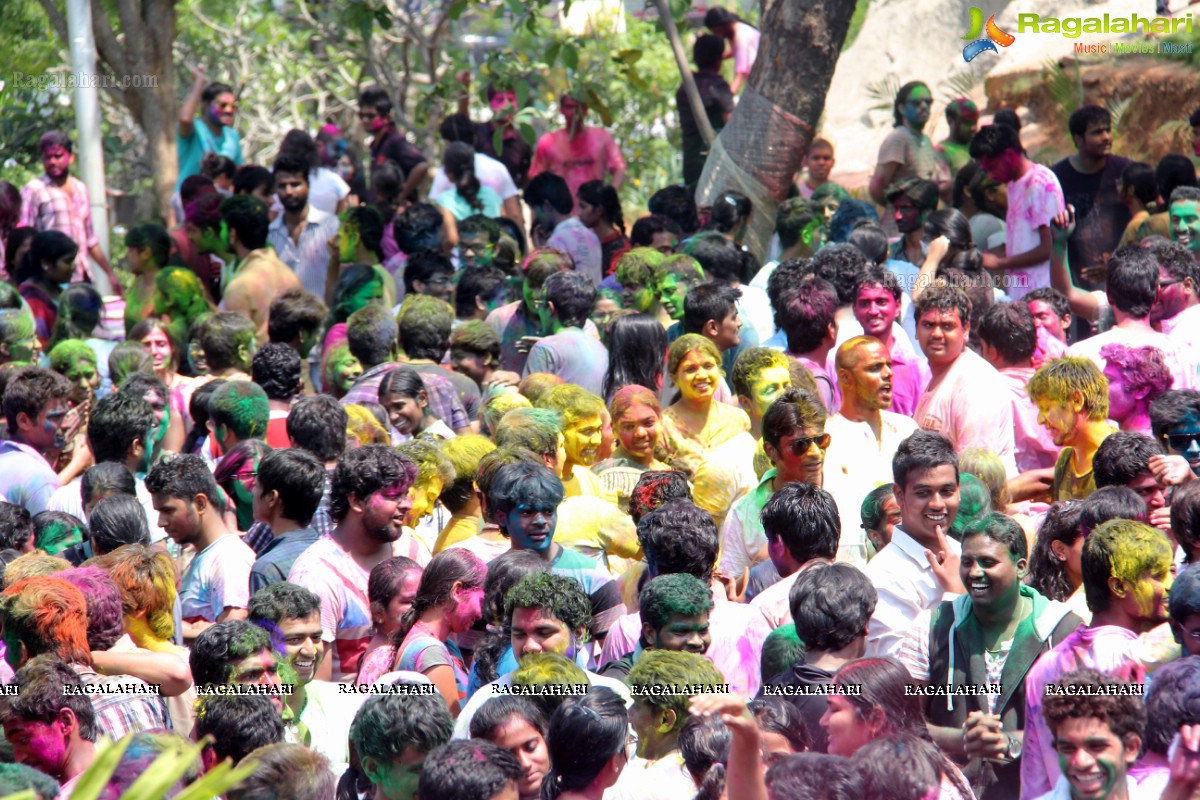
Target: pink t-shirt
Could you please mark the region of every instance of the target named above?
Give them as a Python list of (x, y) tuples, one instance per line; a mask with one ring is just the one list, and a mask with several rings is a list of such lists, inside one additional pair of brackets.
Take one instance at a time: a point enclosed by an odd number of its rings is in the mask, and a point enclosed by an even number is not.
[(1168, 368), (1174, 378), (1173, 389), (1195, 389), (1200, 383), (1200, 361), (1193, 343), (1175, 333), (1169, 335), (1140, 327), (1117, 327), (1071, 345), (1067, 351), (1069, 355), (1089, 358), (1103, 371), (1107, 362), (1100, 354), (1103, 347), (1110, 344), (1121, 344), (1128, 348), (1153, 347), (1161, 351)]
[(921, 428), (947, 436), (958, 453), (970, 448), (982, 448), (998, 455), (1004, 464), (1010, 478), (1016, 475), (1013, 417), (1009, 391), (994, 368), (971, 350), (966, 348), (940, 380), (935, 377), (918, 402), (914, 418)]
[(756, 59), (761, 37), (760, 31), (748, 24), (741, 22), (734, 23), (735, 38), (733, 44), (733, 57), (735, 74), (743, 74), (748, 76), (751, 71)]
[(573, 139), (568, 138), (566, 129), (546, 133), (539, 139), (529, 172), (530, 178), (547, 171), (565, 178), (573, 198), (583, 183), (593, 180), (604, 180), (609, 172), (625, 171), (626, 164), (619, 148), (608, 131), (597, 127), (586, 127)]
[[(1050, 168), (1034, 163), (1024, 177), (1007, 184), (1008, 192), (1005, 251), (1007, 258), (1034, 250), (1041, 242), (1039, 227), (1051, 225), (1052, 218), (1065, 208), (1063, 193), (1057, 178)], [(1026, 268), (1007, 270), (1005, 276), (1008, 285), (1002, 287), (1014, 301), (1035, 289), (1050, 286), (1048, 260)]]
[(1046, 428), (1038, 423), (1038, 410), (1028, 395), (1026, 386), (1036, 370), (1032, 367), (1013, 367), (999, 370), (999, 375), (1011, 392), (1016, 465), (1021, 472), (1035, 469), (1054, 468), (1060, 449), (1054, 443), (1052, 437)]

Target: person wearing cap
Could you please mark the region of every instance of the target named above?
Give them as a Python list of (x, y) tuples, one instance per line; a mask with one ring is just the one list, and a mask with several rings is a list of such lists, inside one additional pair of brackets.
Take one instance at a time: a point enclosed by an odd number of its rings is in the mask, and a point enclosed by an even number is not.
[(924, 225), (930, 214), (937, 208), (939, 197), (939, 186), (932, 181), (914, 177), (905, 177), (895, 182), (887, 189), (886, 198), (893, 211), (893, 218), (901, 237), (890, 246), (888, 259), (908, 262), (919, 266), (924, 260), (926, 249), (924, 242)]

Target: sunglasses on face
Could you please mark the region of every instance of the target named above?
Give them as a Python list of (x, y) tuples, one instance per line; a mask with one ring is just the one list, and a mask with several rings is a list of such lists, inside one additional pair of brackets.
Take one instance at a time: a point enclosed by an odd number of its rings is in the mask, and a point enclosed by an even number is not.
[(825, 433), (817, 436), (797, 438), (791, 442), (790, 447), (793, 455), (799, 456), (807, 453), (815, 442), (819, 448), (823, 450), (827, 449), (831, 439), (831, 434)]
[(1178, 452), (1183, 452), (1189, 449), (1192, 443), (1196, 442), (1200, 442), (1200, 432), (1196, 433), (1192, 433), (1172, 434), (1165, 437), (1167, 440), (1171, 449)]

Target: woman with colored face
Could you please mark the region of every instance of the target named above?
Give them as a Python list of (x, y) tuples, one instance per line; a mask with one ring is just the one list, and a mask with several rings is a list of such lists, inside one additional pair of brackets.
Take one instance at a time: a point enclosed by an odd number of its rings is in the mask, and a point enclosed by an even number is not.
[(435, 415), (429, 405), (427, 391), (418, 372), (408, 367), (399, 367), (385, 375), (380, 385), (379, 401), (388, 414), (390, 422), (396, 433), (408, 438), (425, 438), (435, 440), (452, 438), (456, 435), (446, 424)]
[(19, 293), (27, 302), (34, 317), (37, 336), (42, 348), (46, 347), (56, 326), (59, 301), (64, 285), (71, 280), (79, 247), (71, 238), (60, 232), (51, 230), (38, 233), (34, 236), (29, 250), (12, 271), (13, 281), (17, 284)]
[(718, 390), (724, 388), (720, 353), (710, 340), (698, 334), (685, 334), (673, 343), (668, 354), (668, 370), (679, 393), (678, 400), (668, 407), (663, 415), (663, 442), (673, 461), (688, 469), (695, 475), (715, 448), (750, 430), (750, 419), (740, 408), (715, 400)]
[(262, 440), (248, 439), (239, 442), (222, 458), (214, 472), (214, 477), (219, 485), (233, 502), (239, 531), (247, 531), (254, 524), (253, 503), (253, 494), (257, 479), (258, 465), (263, 457), (272, 450)]
[[(216, 310), (210, 300), (201, 279), (190, 270), (182, 267), (167, 267), (159, 272), (156, 278), (153, 299), (154, 306), (152, 315), (162, 320), (166, 327), (170, 341), (177, 343), (190, 341), (189, 335), (201, 317)], [(193, 373), (198, 375), (204, 372), (193, 362)]]
[(411, 608), (416, 596), (423, 569), (413, 560), (399, 555), (378, 564), (371, 570), (368, 581), (368, 598), (375, 632), (363, 656), (363, 661), (378, 648), (388, 646), (399, 627), (403, 615)]
[(546, 739), (548, 723), (545, 714), (527, 698), (514, 696), (501, 696), (484, 704), (471, 719), (470, 734), (472, 738), (485, 739), (507, 749), (516, 757), (524, 773), (517, 785), (518, 800), (540, 800), (542, 782), (550, 771), (550, 759)]
[(343, 344), (329, 350), (326, 354), (322, 370), (324, 391), (339, 399), (345, 396), (363, 371), (361, 365), (349, 350), (348, 346)]
[(180, 348), (171, 335), (168, 325), (158, 318), (151, 318), (138, 323), (129, 330), (128, 340), (141, 343), (152, 358), (155, 373), (168, 388), (170, 409), (169, 424), (162, 448), (168, 452), (179, 452), (193, 423), (188, 410), (194, 389), (204, 380), (181, 375), (179, 371), (179, 358)]
[(662, 414), (657, 395), (643, 386), (628, 385), (618, 391), (610, 404), (612, 426), (618, 442), (610, 458), (596, 464), (591, 470), (597, 474), (608, 491), (616, 494), (618, 503), (623, 508), (627, 508), (630, 495), (642, 473), (646, 471), (666, 471), (672, 468), (657, 458), (661, 436)]
[(452, 548), (434, 556), (422, 573), (412, 605), (402, 616), (389, 646), (381, 647), (361, 662), (358, 683), (374, 683), (384, 674), (397, 670), (422, 672), (434, 683), (452, 715), (457, 716), (465, 699), (468, 675), (461, 651), (449, 635), (467, 632), (481, 616), (487, 567), (477, 556), (460, 548)]

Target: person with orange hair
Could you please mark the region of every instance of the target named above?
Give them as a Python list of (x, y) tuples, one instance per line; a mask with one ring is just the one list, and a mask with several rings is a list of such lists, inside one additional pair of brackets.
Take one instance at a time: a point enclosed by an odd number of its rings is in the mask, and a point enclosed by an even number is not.
[[(104, 677), (94, 671), (87, 636), (87, 607), (83, 593), (68, 581), (53, 577), (36, 577), (19, 581), (0, 594), (0, 625), (3, 629), (8, 663), (18, 669), (37, 656), (50, 653), (68, 664), (88, 689), (99, 730), (116, 741), (128, 734), (158, 728), (172, 729), (165, 702), (145, 682), (127, 675)], [(119, 684), (116, 692), (103, 687)]]
[(662, 413), (657, 394), (645, 386), (627, 385), (617, 391), (610, 404), (612, 426), (619, 442), (611, 457), (593, 466), (592, 471), (598, 475), (605, 491), (617, 498), (618, 505), (627, 510), (631, 493), (641, 474), (647, 471), (669, 471), (671, 467), (657, 459), (661, 435)]

